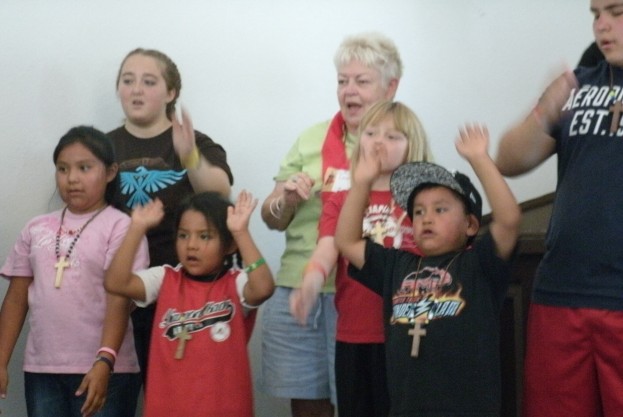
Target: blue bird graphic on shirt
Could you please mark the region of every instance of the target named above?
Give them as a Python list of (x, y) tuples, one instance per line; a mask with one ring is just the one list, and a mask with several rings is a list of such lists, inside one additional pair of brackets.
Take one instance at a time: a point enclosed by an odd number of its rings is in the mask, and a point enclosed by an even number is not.
[(155, 193), (177, 183), (184, 177), (186, 170), (179, 171), (171, 170), (147, 170), (144, 166), (140, 166), (134, 171), (120, 172), (121, 194), (130, 196), (126, 204), (130, 209), (138, 205), (143, 205), (151, 200), (149, 193)]

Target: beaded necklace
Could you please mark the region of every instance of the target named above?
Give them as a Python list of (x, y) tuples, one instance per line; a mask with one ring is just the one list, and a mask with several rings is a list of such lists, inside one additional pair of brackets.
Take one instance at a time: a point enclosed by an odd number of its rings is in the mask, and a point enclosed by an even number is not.
[(60, 223), (56, 236), (55, 247), (55, 251), (57, 262), (53, 265), (56, 269), (55, 288), (60, 288), (63, 277), (63, 272), (65, 268), (69, 268), (70, 264), (68, 260), (73, 250), (75, 245), (82, 233), (89, 223), (93, 221), (108, 205), (105, 205), (100, 209), (90, 218), (76, 231), (68, 231), (68, 235), (76, 234), (76, 235), (70, 244), (66, 255), (60, 256), (60, 237), (65, 215), (67, 210), (67, 205), (62, 211)]

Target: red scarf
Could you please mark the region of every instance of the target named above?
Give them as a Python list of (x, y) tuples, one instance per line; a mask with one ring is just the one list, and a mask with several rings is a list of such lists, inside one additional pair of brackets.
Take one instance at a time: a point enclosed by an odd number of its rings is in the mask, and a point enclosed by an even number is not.
[(322, 179), (321, 198), (324, 203), (332, 193), (344, 188), (334, 189), (334, 183), (336, 180), (336, 175), (340, 170), (345, 171), (349, 171), (349, 160), (347, 156), (345, 141), (346, 130), (344, 120), (340, 111), (334, 117), (331, 122), (324, 141), (321, 152), (322, 160)]

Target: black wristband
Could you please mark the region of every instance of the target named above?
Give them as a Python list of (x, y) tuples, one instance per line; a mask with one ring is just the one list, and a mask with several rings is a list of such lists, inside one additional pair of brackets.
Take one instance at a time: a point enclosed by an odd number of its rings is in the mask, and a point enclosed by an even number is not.
[(97, 356), (96, 357), (95, 362), (99, 362), (98, 361), (105, 363), (110, 369), (110, 373), (112, 374), (114, 370), (114, 364), (112, 360), (104, 356), (99, 355)]

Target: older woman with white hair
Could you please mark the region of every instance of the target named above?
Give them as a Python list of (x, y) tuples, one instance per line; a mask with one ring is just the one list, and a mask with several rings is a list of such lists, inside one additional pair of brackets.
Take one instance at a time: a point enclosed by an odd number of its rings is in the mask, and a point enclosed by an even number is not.
[(271, 396), (291, 399), (292, 417), (321, 416), (333, 417), (336, 402), (334, 361), (336, 313), (334, 303), (335, 286), (333, 271), (318, 270), (327, 278), (322, 293), (308, 317), (306, 326), (301, 326), (290, 313), (289, 300), (291, 293), (299, 286), (305, 269), (320, 267), (309, 262), (318, 237), (317, 225), (323, 203), (332, 193), (350, 188), (349, 165), (350, 156), (357, 140), (360, 121), (368, 108), (380, 100), (393, 100), (402, 74), (402, 63), (396, 47), (391, 40), (377, 33), (365, 33), (345, 38), (338, 49), (334, 61), (337, 72), (337, 96), (340, 109), (332, 119), (316, 124), (303, 132), (285, 156), (275, 177), (275, 188), (262, 204), (262, 217), (269, 228), (285, 232), (286, 244), (276, 282), (277, 288), (272, 298), (266, 302), (262, 318), (263, 324), (262, 387)]

